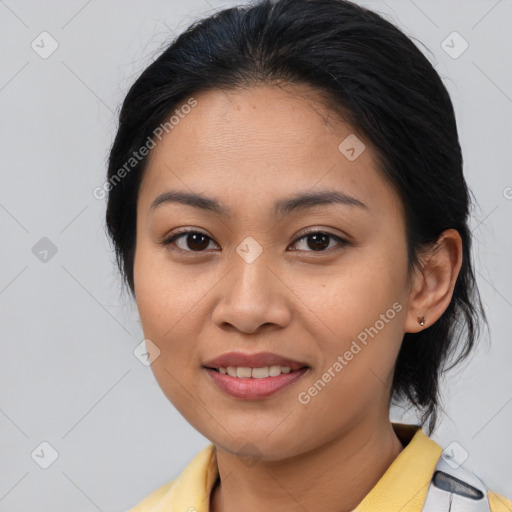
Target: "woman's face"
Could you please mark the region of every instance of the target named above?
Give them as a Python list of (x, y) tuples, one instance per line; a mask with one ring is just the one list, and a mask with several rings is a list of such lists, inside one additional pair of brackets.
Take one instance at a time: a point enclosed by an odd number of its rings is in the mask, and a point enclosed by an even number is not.
[[(282, 89), (263, 87), (227, 92), (211, 91), (195, 96), (196, 106), (180, 110), (179, 120), (154, 148), (140, 190), (137, 208), (137, 238), (134, 271), (135, 293), (144, 335), (161, 351), (151, 367), (164, 393), (190, 424), (215, 444), (235, 454), (251, 447), (263, 459), (276, 460), (304, 453), (346, 434), (351, 429), (388, 420), (391, 377), (404, 332), (409, 291), (404, 213), (398, 196), (376, 169), (375, 153), (362, 136), (355, 140), (351, 126), (327, 114), (320, 104), (297, 93), (298, 88)], [(206, 368), (211, 360), (232, 352), (247, 355), (272, 353), (271, 359), (233, 360), (211, 366), (257, 367), (261, 370), (234, 369), (242, 378)], [(159, 196), (170, 193), (195, 194), (208, 198), (201, 202), (168, 200), (151, 207)], [(299, 369), (282, 373), (280, 357), (294, 361)], [(193, 233), (179, 236), (167, 245), (161, 245), (183, 229)], [(313, 197), (321, 193), (331, 194), (322, 201)], [(267, 378), (265, 367), (274, 367)]]

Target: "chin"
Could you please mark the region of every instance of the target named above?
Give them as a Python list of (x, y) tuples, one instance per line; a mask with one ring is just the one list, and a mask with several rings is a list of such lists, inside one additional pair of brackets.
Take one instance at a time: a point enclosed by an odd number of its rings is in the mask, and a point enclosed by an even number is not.
[(224, 425), (226, 429), (232, 436), (223, 432), (222, 435), (208, 436), (211, 442), (220, 449), (237, 456), (246, 462), (248, 466), (254, 464), (259, 461), (277, 461), (292, 457), (302, 453), (304, 447), (302, 442), (295, 437), (284, 432), (268, 435), (268, 428), (246, 430), (242, 432), (230, 429), (228, 425)]

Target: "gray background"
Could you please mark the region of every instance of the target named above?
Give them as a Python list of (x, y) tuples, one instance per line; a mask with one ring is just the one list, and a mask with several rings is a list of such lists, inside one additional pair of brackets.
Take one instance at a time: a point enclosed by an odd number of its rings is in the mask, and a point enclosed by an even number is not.
[[(235, 3), (212, 0), (86, 1), (46, 1), (0, 0), (0, 106), (1, 112), (0, 269), (0, 511), (126, 511), (158, 486), (175, 477), (208, 440), (192, 429), (165, 398), (151, 372), (132, 353), (143, 339), (135, 304), (122, 294), (112, 252), (104, 232), (105, 201), (93, 198), (92, 190), (104, 182), (106, 158), (116, 130), (116, 110), (131, 84), (171, 38), (199, 16)], [(479, 204), (472, 217), (478, 283), (490, 318), (490, 350), (486, 333), (471, 362), (449, 376), (445, 384), (446, 415), (433, 437), (445, 448), (455, 441), (468, 455), (463, 465), (478, 474), (493, 490), (512, 497), (512, 388), (510, 322), (512, 315), (511, 230), (512, 210), (511, 139), (512, 128), (511, 1), (388, 0), (361, 3), (384, 15), (428, 48), (419, 45), (440, 73), (454, 101), (465, 160), (465, 174)], [(47, 59), (30, 47), (33, 41), (48, 51), (51, 41), (39, 35), (46, 30), (59, 46)], [(463, 40), (446, 38), (456, 30), (470, 46), (459, 56)], [(41, 442), (50, 444), (59, 456), (46, 470), (39, 465), (51, 462), (52, 449)], [(414, 420), (393, 410), (393, 419)], [(441, 45), (450, 45), (451, 57)]]

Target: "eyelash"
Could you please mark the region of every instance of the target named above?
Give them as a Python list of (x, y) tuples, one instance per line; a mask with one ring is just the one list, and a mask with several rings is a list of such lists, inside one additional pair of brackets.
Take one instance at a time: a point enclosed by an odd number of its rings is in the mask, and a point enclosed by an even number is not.
[[(168, 248), (171, 250), (176, 250), (183, 253), (196, 253), (198, 254), (206, 252), (205, 250), (197, 251), (181, 249), (182, 248), (171, 248), (170, 246), (174, 244), (175, 240), (190, 234), (199, 234), (213, 241), (213, 239), (204, 233), (194, 230), (183, 230), (176, 232), (161, 242), (158, 243), (163, 246)], [(322, 234), (334, 239), (339, 243), (340, 249), (350, 244), (348, 241), (334, 234), (327, 231), (317, 230), (313, 230), (303, 234), (292, 243), (295, 244), (308, 237), (313, 235)], [(328, 253), (332, 252), (332, 248), (328, 249), (315, 251), (311, 250), (302, 252), (323, 253)]]

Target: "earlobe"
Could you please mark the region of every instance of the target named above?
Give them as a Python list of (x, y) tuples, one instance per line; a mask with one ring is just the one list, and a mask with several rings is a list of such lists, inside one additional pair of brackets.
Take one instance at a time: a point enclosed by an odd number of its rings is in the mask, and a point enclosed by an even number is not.
[(414, 278), (414, 285), (409, 297), (407, 316), (403, 332), (414, 333), (420, 331), (436, 322), (447, 308), (450, 303), (458, 274), (462, 265), (462, 240), (457, 230), (451, 228), (442, 232), (434, 246), (426, 252), (421, 261), (421, 267)]

